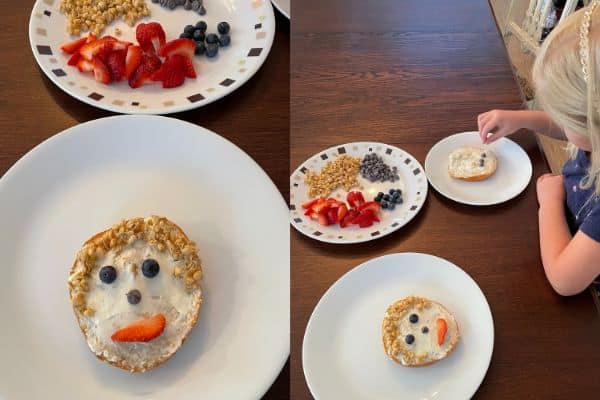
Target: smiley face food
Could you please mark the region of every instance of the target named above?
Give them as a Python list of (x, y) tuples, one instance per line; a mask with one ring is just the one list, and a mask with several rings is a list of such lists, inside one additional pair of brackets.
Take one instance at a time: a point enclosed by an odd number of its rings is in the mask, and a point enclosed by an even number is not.
[(91, 350), (98, 358), (120, 368), (133, 372), (143, 372), (158, 366), (172, 356), (179, 348), (194, 326), (198, 318), (202, 302), (202, 293), (200, 285), (202, 269), (196, 246), (177, 225), (162, 216), (125, 220), (87, 240), (78, 254), (71, 270), (68, 282), (70, 295), (77, 320)]
[(410, 296), (397, 301), (388, 307), (382, 325), (383, 342), (385, 353), (394, 361), (404, 366), (411, 367), (419, 367), (432, 364), (448, 356), (458, 344), (460, 335), (458, 325), (454, 317), (445, 307), (438, 303), (421, 297)]
[(454, 178), (469, 181), (480, 181), (488, 178), (495, 173), (497, 166), (497, 159), (494, 153), (481, 147), (473, 146), (465, 146), (456, 149), (449, 154), (448, 172)]

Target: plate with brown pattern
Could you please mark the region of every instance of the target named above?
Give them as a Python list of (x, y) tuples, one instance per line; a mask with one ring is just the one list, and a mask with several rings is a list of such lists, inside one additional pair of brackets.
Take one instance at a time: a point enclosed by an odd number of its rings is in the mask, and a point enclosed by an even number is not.
[[(98, 36), (110, 35), (121, 41), (136, 43), (136, 26), (141, 23), (158, 22), (164, 29), (167, 41), (179, 38), (186, 25), (194, 25), (200, 21), (206, 21), (208, 33), (218, 33), (217, 26), (220, 22), (228, 22), (230, 26), (230, 45), (219, 48), (216, 57), (209, 58), (205, 55), (193, 56), (193, 65), (197, 75), (196, 79), (186, 78), (182, 86), (166, 89), (159, 82), (149, 83), (135, 89), (130, 88), (127, 79), (106, 84), (96, 81), (93, 72), (81, 73), (76, 66), (67, 65), (70, 55), (61, 50), (62, 45), (87, 34), (86, 26), (77, 34), (70, 34), (67, 30), (69, 20), (61, 8), (62, 3), (76, 3), (75, 1), (57, 0), (36, 0), (29, 22), (29, 40), (34, 57), (44, 74), (58, 87), (71, 96), (92, 106), (119, 113), (136, 114), (166, 114), (194, 109), (211, 103), (235, 91), (252, 77), (266, 60), (274, 40), (275, 20), (272, 3), (268, 0), (204, 0), (206, 15), (200, 15), (193, 10), (186, 10), (182, 5), (170, 10), (151, 0), (133, 0), (128, 3), (139, 4), (140, 11), (147, 7), (150, 15), (130, 21), (132, 26), (118, 16), (100, 32)], [(96, 24), (99, 20), (92, 18), (89, 24)], [(97, 5), (104, 2), (91, 2)], [(103, 3), (115, 3), (108, 0)]]
[[(313, 239), (327, 243), (346, 244), (365, 242), (381, 238), (400, 229), (413, 219), (421, 209), (427, 197), (428, 183), (422, 166), (410, 153), (398, 147), (378, 142), (352, 142), (331, 147), (313, 155), (299, 166), (290, 176), (290, 223), (299, 232)], [(374, 220), (370, 226), (361, 226), (357, 223), (350, 223), (345, 226), (334, 218), (327, 220), (328, 224), (324, 225), (325, 220), (311, 213), (307, 205), (321, 197), (334, 199), (340, 203), (345, 203), (347, 210), (352, 209), (348, 196), (350, 192), (360, 192), (366, 204), (375, 200), (380, 194), (393, 197), (391, 190), (399, 191), (399, 201), (395, 201), (393, 205), (383, 209), (383, 202), (379, 200), (380, 208), (378, 215), (379, 222)], [(321, 188), (318, 183), (334, 179), (328, 175), (336, 176), (335, 169), (338, 165), (349, 170), (345, 177), (348, 181), (346, 186), (333, 183)], [(392, 174), (381, 173), (364, 176), (361, 171), (362, 163), (374, 163), (385, 171), (388, 167)], [(366, 161), (370, 156), (380, 161)], [(368, 178), (375, 177), (384, 178), (372, 180)], [(394, 176), (393, 181), (387, 178)], [(387, 166), (382, 168), (381, 163)]]

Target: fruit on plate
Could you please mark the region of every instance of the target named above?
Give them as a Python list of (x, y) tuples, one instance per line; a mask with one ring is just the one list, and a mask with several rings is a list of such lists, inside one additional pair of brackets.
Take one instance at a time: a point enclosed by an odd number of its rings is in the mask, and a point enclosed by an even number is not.
[(111, 338), (113, 341), (122, 342), (147, 342), (161, 335), (165, 328), (166, 324), (166, 320), (164, 314), (158, 314), (149, 318), (138, 320), (114, 332)]
[(361, 228), (369, 227), (375, 222), (380, 222), (379, 214), (381, 210), (380, 204), (375, 201), (365, 202), (362, 193), (357, 191), (347, 193), (347, 204), (336, 199), (320, 197), (310, 200), (302, 204), (302, 208), (306, 210), (304, 214), (310, 218), (319, 222), (321, 225), (326, 226), (339, 224), (340, 228), (345, 228), (351, 225), (357, 225)]
[(156, 22), (152, 22), (148, 23), (141, 23), (136, 26), (136, 38), (143, 51), (149, 53), (158, 53), (159, 49), (166, 43), (166, 35), (161, 25)]

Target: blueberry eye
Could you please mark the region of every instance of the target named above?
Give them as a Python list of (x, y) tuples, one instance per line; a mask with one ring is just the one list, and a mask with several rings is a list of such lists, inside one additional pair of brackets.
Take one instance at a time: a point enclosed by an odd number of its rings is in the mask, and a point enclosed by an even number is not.
[(147, 259), (143, 261), (142, 266), (142, 272), (145, 277), (152, 278), (156, 276), (159, 272), (160, 267), (157, 261), (153, 259)]
[(138, 304), (141, 300), (141, 294), (139, 290), (135, 289), (133, 289), (126, 294), (128, 302), (133, 305)]
[(99, 277), (102, 282), (109, 284), (111, 283), (116, 279), (117, 275), (116, 269), (112, 266), (105, 266), (100, 269), (99, 273)]

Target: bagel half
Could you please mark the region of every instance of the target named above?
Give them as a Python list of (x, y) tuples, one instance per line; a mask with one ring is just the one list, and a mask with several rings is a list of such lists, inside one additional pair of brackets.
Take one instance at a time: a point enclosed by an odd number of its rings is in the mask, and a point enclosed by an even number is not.
[(448, 172), (453, 178), (468, 181), (480, 181), (488, 178), (494, 174), (497, 168), (497, 159), (494, 153), (481, 147), (473, 146), (464, 146), (452, 151), (449, 155)]

